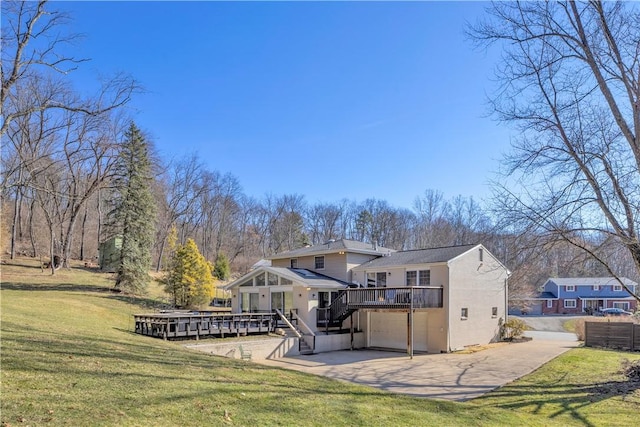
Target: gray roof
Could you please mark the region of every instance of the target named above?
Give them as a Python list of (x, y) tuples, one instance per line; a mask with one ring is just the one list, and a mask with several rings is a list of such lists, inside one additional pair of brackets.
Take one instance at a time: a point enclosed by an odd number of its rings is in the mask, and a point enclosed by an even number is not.
[(279, 267), (261, 266), (229, 284), (223, 287), (226, 291), (238, 286), (247, 280), (264, 272), (273, 273), (293, 281), (295, 285), (315, 288), (338, 289), (349, 287), (347, 283), (316, 272), (305, 269), (295, 269)]
[[(612, 285), (619, 285), (618, 281), (613, 277), (579, 277), (575, 278), (549, 278), (547, 282), (552, 282), (560, 286), (572, 285), (577, 286), (592, 286), (597, 285), (601, 286)], [(637, 286), (637, 283), (625, 277), (621, 277), (620, 280), (626, 285), (633, 288)]]
[(545, 291), (546, 292), (542, 292), (536, 296), (531, 298), (523, 298), (526, 299), (557, 299), (558, 297), (554, 293)]
[(356, 253), (375, 255), (381, 256), (393, 252), (395, 250), (359, 241), (344, 239), (340, 239), (327, 242), (319, 245), (309, 246), (273, 255), (266, 259), (275, 259), (294, 258), (298, 257), (325, 254), (334, 253), (342, 251)]
[(388, 255), (370, 261), (356, 268), (356, 269), (369, 268), (375, 268), (395, 266), (421, 264), (426, 264), (447, 262), (480, 245), (476, 244), (472, 245), (466, 245), (425, 249), (412, 250), (392, 252)]

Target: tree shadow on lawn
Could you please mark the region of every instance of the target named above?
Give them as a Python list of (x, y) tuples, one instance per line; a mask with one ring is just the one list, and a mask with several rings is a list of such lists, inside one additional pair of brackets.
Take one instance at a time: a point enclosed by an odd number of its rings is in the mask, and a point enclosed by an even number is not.
[(76, 292), (99, 293), (108, 298), (139, 306), (142, 308), (163, 309), (171, 309), (172, 306), (162, 301), (146, 297), (124, 294), (116, 291), (112, 288), (107, 286), (76, 284), (67, 283), (53, 284), (35, 284), (13, 283), (1, 283), (0, 288), (4, 290), (31, 291), (49, 291), (72, 292)]
[(55, 284), (35, 284), (13, 283), (1, 283), (0, 288), (4, 290), (33, 291), (43, 291), (88, 292), (111, 293), (112, 289), (106, 286), (90, 285), (65, 283)]
[[(35, 336), (25, 336), (18, 324), (3, 324), (3, 371), (40, 373), (68, 378), (94, 378), (106, 381), (132, 382), (157, 380), (160, 384), (169, 381), (194, 381), (194, 375), (202, 375), (201, 381), (207, 383), (217, 391), (241, 388), (243, 392), (261, 394), (267, 385), (271, 392), (313, 395), (320, 393), (330, 393), (336, 395), (353, 395), (353, 390), (337, 388), (335, 380), (314, 381), (312, 385), (307, 386), (301, 381), (292, 381), (291, 377), (305, 375), (286, 370), (197, 352), (184, 351), (186, 349), (135, 343), (71, 334), (52, 334), (45, 331), (33, 331)], [(355, 394), (378, 396), (383, 392), (363, 389)]]
[(636, 390), (640, 390), (640, 381), (621, 380), (590, 384), (574, 384), (552, 385), (548, 384), (532, 385), (512, 385), (501, 388), (495, 391), (488, 397), (481, 397), (473, 401), (476, 405), (484, 406), (484, 400), (488, 400), (487, 405), (504, 409), (517, 410), (525, 410), (535, 414), (541, 412), (545, 406), (557, 407), (558, 409), (549, 415), (550, 420), (562, 415), (567, 415), (586, 426), (596, 426), (579, 411), (592, 404), (616, 397), (629, 398)]
[(146, 297), (114, 293), (111, 293), (107, 298), (116, 300), (141, 307), (141, 308), (146, 309), (168, 310), (174, 308), (172, 305), (162, 301)]

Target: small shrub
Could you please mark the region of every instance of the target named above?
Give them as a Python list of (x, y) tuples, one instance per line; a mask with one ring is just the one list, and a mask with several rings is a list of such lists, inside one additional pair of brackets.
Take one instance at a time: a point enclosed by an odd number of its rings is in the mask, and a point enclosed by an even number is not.
[(640, 382), (640, 360), (630, 361), (626, 359), (622, 361), (622, 368), (621, 373), (625, 375), (629, 381), (636, 382)]
[(527, 327), (525, 323), (521, 320), (517, 318), (511, 318), (502, 325), (502, 334), (503, 340), (510, 341), (516, 339), (521, 338), (523, 334)]
[(581, 341), (585, 341), (585, 319), (579, 318), (581, 319), (576, 319), (574, 325), (574, 331), (573, 331), (576, 335), (578, 340)]

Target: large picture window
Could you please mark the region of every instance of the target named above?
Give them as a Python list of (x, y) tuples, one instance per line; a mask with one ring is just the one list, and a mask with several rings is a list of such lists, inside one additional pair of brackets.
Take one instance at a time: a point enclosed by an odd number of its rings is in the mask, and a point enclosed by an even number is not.
[(574, 299), (568, 299), (564, 300), (564, 308), (576, 308), (576, 300)]

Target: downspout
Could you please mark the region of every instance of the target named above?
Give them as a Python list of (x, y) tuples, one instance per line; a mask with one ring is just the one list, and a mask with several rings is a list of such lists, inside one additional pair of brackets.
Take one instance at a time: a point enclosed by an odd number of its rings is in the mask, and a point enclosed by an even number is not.
[[(445, 310), (446, 310), (446, 324), (447, 332), (446, 341), (447, 339), (446, 346), (447, 352), (451, 352), (450, 339), (450, 308), (451, 304), (450, 295), (451, 280), (450, 273), (450, 265), (447, 261), (447, 279), (448, 283), (447, 290), (448, 294), (446, 298), (447, 302)], [(444, 304), (444, 300), (445, 296), (443, 290), (443, 306)]]
[(507, 276), (504, 281), (505, 285), (505, 324), (508, 320), (508, 277), (509, 277), (507, 273)]

